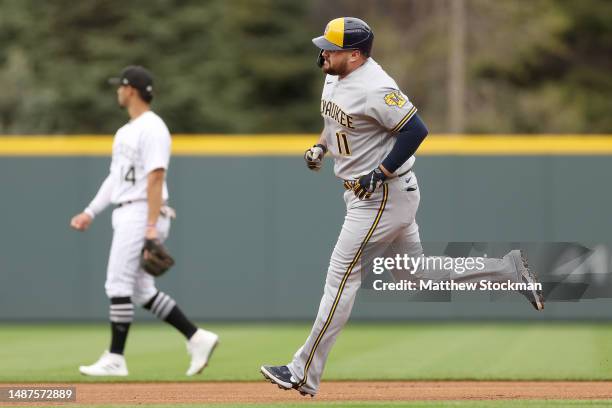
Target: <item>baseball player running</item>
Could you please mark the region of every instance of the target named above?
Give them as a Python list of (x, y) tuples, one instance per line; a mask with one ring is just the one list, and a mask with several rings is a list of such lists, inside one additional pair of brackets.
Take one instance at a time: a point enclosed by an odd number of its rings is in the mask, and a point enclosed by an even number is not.
[(207, 364), (211, 354), (218, 343), (218, 335), (196, 327), (183, 313), (173, 298), (156, 289), (154, 277), (144, 270), (141, 261), (152, 255), (152, 248), (163, 248), (162, 242), (168, 237), (173, 210), (167, 206), (168, 191), (165, 179), (170, 157), (171, 136), (163, 120), (150, 109), (153, 93), (153, 78), (149, 71), (139, 66), (129, 66), (123, 70), (119, 78), (113, 78), (109, 82), (118, 85), (117, 96), (119, 105), (125, 108), (131, 120), (118, 130), (114, 137), (110, 173), (104, 181), (95, 197), (83, 212), (73, 217), (70, 224), (75, 229), (81, 231), (87, 230), (95, 217), (110, 204), (116, 205), (112, 215), (113, 237), (109, 257), (105, 289), (110, 302), (111, 343), (109, 348), (93, 365), (79, 367), (81, 374), (93, 376), (128, 376), (128, 371), (124, 351), (129, 329), (134, 315), (134, 304), (140, 305), (181, 332), (187, 340), (187, 349), (191, 357), (191, 362), (186, 374), (190, 376), (200, 373)]
[[(320, 50), (318, 64), (326, 74), (321, 101), (321, 114), (324, 120), (324, 127), (318, 144), (307, 150), (304, 156), (308, 169), (320, 170), (324, 154), (333, 155), (335, 175), (343, 181), (346, 216), (329, 264), (324, 290), (317, 316), (309, 336), (303, 346), (298, 349), (290, 363), (285, 366), (262, 366), (261, 371), (265, 378), (284, 389), (296, 389), (303, 395), (313, 396), (317, 393), (328, 354), (349, 317), (362, 277), (362, 266), (360, 260), (365, 250), (375, 243), (400, 248), (398, 252), (414, 257), (422, 256), (418, 225), (415, 220), (420, 197), (416, 175), (412, 169), (415, 161), (414, 154), (428, 132), (415, 107), (400, 89), (396, 83), (370, 56), (374, 35), (369, 26), (362, 20), (350, 16), (329, 21), (323, 36), (311, 40)], [(537, 278), (530, 271), (519, 250), (514, 250), (500, 259), (484, 259), (484, 270), (466, 271), (459, 276), (448, 271), (431, 268), (415, 271), (416, 276), (436, 280), (508, 282), (521, 282), (536, 287)], [(533, 290), (523, 293), (537, 310), (543, 309), (543, 299), (540, 291)]]

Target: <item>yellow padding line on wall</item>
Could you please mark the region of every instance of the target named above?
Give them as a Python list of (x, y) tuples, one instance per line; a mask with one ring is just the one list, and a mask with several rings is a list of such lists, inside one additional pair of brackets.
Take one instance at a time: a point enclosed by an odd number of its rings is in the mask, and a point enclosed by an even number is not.
[[(612, 135), (430, 135), (417, 152), (419, 156), (430, 155), (612, 155)], [(179, 156), (291, 156), (300, 155), (317, 141), (318, 135), (312, 134), (289, 135), (173, 135), (173, 154)], [(112, 145), (112, 136), (105, 135), (51, 136), (40, 136), (8, 136), (0, 137), (0, 156), (110, 156)]]

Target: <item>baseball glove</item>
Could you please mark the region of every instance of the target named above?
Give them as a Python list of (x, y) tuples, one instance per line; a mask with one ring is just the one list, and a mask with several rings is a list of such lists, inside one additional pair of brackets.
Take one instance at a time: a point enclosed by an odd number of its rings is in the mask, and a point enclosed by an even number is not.
[(145, 244), (142, 250), (140, 260), (140, 265), (146, 272), (155, 277), (161, 276), (174, 265), (175, 261), (160, 241), (156, 239), (146, 239)]

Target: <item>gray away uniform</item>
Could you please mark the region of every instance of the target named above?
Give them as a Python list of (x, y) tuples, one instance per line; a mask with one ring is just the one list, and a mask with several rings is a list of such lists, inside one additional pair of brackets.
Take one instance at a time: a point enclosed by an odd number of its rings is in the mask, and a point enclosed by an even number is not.
[[(345, 191), (346, 216), (329, 264), (325, 286), (318, 313), (310, 334), (304, 345), (295, 354), (293, 360), (288, 366), (298, 387), (311, 394), (317, 393), (328, 354), (349, 317), (362, 279), (362, 266), (360, 260), (366, 249), (374, 244), (398, 248), (397, 253), (417, 257), (423, 252), (415, 219), (420, 197), (416, 176), (411, 169), (415, 160), (412, 156), (396, 173), (395, 177), (388, 179), (368, 200), (360, 201), (351, 190)], [(321, 112), (324, 119), (324, 134), (329, 152), (333, 155), (335, 163), (334, 170), (337, 177), (349, 182), (377, 167), (394, 146), (396, 133), (415, 115), (416, 109), (393, 80), (371, 57), (360, 67), (341, 80), (334, 76), (327, 75), (322, 95)], [(444, 270), (429, 269), (416, 271), (415, 277), (438, 281), (452, 279), (458, 282), (487, 280), (491, 282), (520, 282), (520, 274), (516, 263), (521, 261), (519, 252), (515, 251), (500, 259), (484, 259), (484, 270), (466, 271), (460, 275)]]

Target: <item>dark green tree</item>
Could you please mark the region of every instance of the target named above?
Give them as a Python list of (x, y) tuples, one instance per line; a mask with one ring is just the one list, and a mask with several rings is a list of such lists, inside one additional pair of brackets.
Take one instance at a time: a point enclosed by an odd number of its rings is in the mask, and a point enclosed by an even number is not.
[(316, 130), (319, 123), (314, 83), (318, 73), (311, 57), (305, 50), (310, 44), (310, 36), (299, 16), (305, 15), (306, 5), (288, 0), (212, 1), (182, 0), (91, 1), (77, 2), (58, 0), (43, 2), (32, 0), (3, 0), (0, 21), (0, 40), (3, 46), (0, 56), (0, 77), (6, 91), (0, 98), (0, 130), (4, 132), (27, 133), (109, 133), (126, 120), (117, 110), (114, 90), (105, 83), (109, 76), (116, 75), (124, 65), (140, 64), (151, 68), (156, 79), (154, 107), (167, 121), (173, 132), (300, 132)]
[[(90, 0), (82, 2), (63, 0), (0, 0), (0, 133), (111, 133), (127, 119), (116, 106), (114, 91), (105, 81), (128, 63), (149, 66), (156, 78), (154, 109), (164, 117), (174, 133), (202, 133), (317, 132), (322, 124), (317, 109), (323, 76), (314, 64), (317, 51), (309, 40), (322, 32), (326, 22), (333, 17), (352, 15), (368, 20), (375, 32), (374, 56), (416, 103), (432, 132), (448, 132), (448, 95), (449, 21), (451, 0), (348, 0), (299, 2), (292, 0)], [(468, 133), (536, 133), (549, 132), (612, 133), (612, 123), (608, 102), (612, 94), (612, 2), (605, 0), (543, 0), (519, 1), (465, 0), (466, 37), (465, 64), (465, 121)]]

